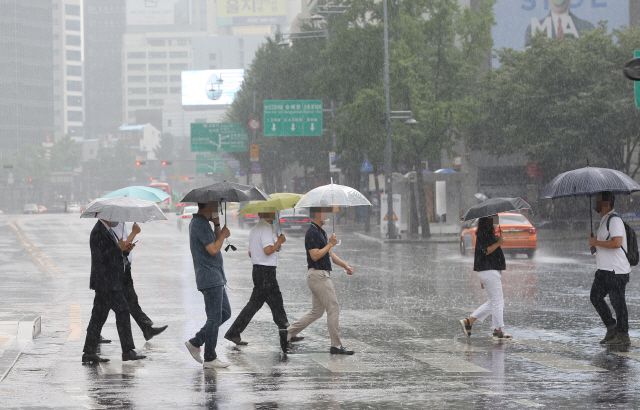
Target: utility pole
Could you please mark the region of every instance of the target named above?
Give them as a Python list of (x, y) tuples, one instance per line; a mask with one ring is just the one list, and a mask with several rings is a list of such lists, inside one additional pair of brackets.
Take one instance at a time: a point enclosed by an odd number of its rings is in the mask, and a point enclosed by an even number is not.
[(391, 126), (390, 92), (389, 69), (388, 19), (387, 4), (387, 0), (383, 0), (383, 15), (384, 37), (384, 77), (386, 102), (385, 125), (386, 144), (385, 145), (385, 191), (387, 195), (387, 231), (389, 239), (396, 239), (395, 227), (393, 219), (394, 212), (393, 209), (392, 170), (392, 149)]

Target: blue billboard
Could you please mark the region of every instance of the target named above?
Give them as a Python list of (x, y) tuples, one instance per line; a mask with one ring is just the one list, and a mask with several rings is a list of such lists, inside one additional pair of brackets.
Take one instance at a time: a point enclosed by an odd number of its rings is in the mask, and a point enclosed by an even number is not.
[(495, 49), (504, 47), (520, 49), (528, 45), (533, 34), (539, 33), (550, 38), (562, 39), (572, 37), (580, 37), (584, 31), (594, 30), (600, 21), (607, 20), (609, 30), (629, 25), (629, 0), (498, 0), (494, 8), (497, 25), (492, 28)]

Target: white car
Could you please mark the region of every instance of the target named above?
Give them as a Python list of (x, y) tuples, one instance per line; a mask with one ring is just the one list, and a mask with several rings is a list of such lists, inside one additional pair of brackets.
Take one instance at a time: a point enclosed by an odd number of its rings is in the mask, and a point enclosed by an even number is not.
[(67, 210), (69, 212), (80, 212), (81, 210), (80, 206), (77, 204), (70, 204), (72, 205), (68, 205)]
[(190, 223), (193, 214), (197, 213), (199, 209), (198, 206), (188, 206), (183, 208), (182, 213), (183, 214), (180, 214), (177, 222), (177, 226), (180, 231), (182, 230), (182, 225)]

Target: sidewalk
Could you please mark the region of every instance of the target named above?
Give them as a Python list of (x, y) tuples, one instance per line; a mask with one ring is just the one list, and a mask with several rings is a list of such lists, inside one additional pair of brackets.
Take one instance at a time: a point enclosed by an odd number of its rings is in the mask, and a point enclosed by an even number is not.
[(18, 314), (6, 314), (0, 316), (0, 382), (5, 378), (20, 357), (23, 351), (33, 338), (37, 337), (41, 331), (41, 316), (34, 316)]

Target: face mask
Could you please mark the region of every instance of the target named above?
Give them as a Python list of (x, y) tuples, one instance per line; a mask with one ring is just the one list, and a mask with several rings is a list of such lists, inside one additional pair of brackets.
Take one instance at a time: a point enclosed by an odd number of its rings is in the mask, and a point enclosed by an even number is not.
[(112, 228), (117, 226), (119, 223), (120, 222), (109, 221), (108, 223)]

